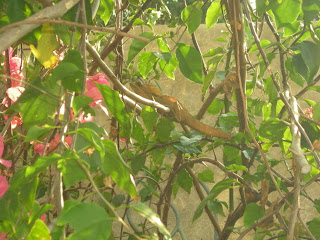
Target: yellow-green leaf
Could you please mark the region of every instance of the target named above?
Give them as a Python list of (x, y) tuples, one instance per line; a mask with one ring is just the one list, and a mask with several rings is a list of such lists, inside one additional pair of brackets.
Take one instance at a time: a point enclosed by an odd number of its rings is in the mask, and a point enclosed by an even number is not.
[(59, 61), (59, 57), (52, 52), (57, 49), (59, 46), (59, 44), (54, 33), (54, 29), (52, 24), (44, 24), (43, 23), (41, 32), (42, 34), (39, 40), (38, 39), (38, 44), (37, 49), (35, 46), (31, 45), (30, 46), (32, 52), (41, 64), (45, 67), (50, 69), (51, 68)]

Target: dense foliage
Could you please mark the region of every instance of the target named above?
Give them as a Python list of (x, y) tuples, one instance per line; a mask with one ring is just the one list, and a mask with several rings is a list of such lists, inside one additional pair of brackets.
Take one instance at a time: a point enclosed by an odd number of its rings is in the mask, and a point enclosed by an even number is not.
[[(192, 220), (195, 225), (202, 215), (207, 215), (207, 223), (212, 226), (212, 238), (223, 240), (234, 238), (243, 239), (252, 233), (252, 239), (320, 239), (320, 199), (308, 192), (319, 182), (320, 120), (320, 103), (314, 99), (319, 99), (320, 33), (319, 23), (320, 0), (306, 0), (258, 1), (254, 4), (238, 0), (186, 1), (164, 0), (1, 0), (0, 5), (0, 74), (1, 98), (0, 113), (0, 239), (170, 239), (175, 238), (188, 239), (187, 229), (180, 225), (179, 212), (171, 202), (182, 190), (189, 194), (193, 188), (199, 197), (199, 203)], [(202, 87), (200, 92), (190, 90), (190, 98), (202, 98), (203, 102), (196, 116), (192, 116), (179, 100), (161, 91), (161, 78), (175, 79), (177, 70), (181, 72), (185, 80)], [(219, 23), (226, 27), (225, 35), (216, 39), (221, 45), (204, 53), (200, 52), (203, 39), (197, 40), (197, 30), (201, 24), (205, 24), (207, 31)], [(315, 210), (306, 218), (300, 200), (312, 205)], [(168, 26), (169, 31), (156, 34), (153, 29), (160, 24)], [(107, 120), (107, 126), (94, 119), (98, 110)], [(172, 210), (178, 221), (174, 227), (167, 222)], [(274, 41), (260, 38), (263, 30), (272, 33)], [(193, 46), (182, 42), (182, 36), (192, 39)], [(202, 163), (210, 166), (198, 172), (196, 166)], [(132, 29), (142, 27), (142, 34), (132, 34)], [(209, 116), (210, 124), (202, 123), (204, 115)], [(313, 99), (305, 97), (313, 90)], [(149, 52), (150, 42), (156, 46)], [(130, 217), (133, 212), (141, 217)], [(222, 154), (216, 155), (215, 150), (220, 150)]]

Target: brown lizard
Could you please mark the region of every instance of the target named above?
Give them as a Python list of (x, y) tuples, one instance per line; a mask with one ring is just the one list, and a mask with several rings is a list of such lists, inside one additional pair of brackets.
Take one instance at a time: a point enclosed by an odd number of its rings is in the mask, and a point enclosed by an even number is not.
[(170, 96), (162, 95), (159, 89), (149, 84), (143, 84), (138, 82), (136, 83), (130, 83), (130, 87), (138, 94), (143, 97), (158, 102), (171, 109), (171, 114), (170, 116), (174, 118), (174, 120), (180, 123), (184, 124), (197, 131), (208, 136), (222, 138), (231, 140), (233, 134), (230, 133), (217, 128), (212, 127), (203, 123), (192, 116), (184, 106), (176, 99)]

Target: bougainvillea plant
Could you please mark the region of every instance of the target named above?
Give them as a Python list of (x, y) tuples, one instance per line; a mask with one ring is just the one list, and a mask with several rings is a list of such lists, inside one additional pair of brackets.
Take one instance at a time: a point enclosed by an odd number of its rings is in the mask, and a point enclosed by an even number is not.
[[(312, 190), (317, 188), (320, 175), (320, 116), (319, 89), (320, 43), (319, 0), (302, 1), (296, 0), (267, 1), (211, 0), (166, 1), (158, 0), (1, 0), (0, 6), (0, 239), (52, 240), (129, 239), (279, 239), (320, 239), (320, 198)], [(180, 85), (188, 88), (188, 100), (198, 102), (197, 108), (190, 112), (188, 103), (169, 94), (180, 92)], [(193, 218), (179, 216), (185, 212), (184, 205)], [(175, 205), (175, 198), (182, 199), (182, 205)]]

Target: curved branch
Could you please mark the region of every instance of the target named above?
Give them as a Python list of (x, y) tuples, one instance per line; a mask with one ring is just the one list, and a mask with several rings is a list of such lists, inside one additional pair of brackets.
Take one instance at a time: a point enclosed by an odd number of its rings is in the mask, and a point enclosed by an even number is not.
[(109, 68), (101, 58), (97, 51), (94, 48), (90, 43), (86, 42), (86, 46), (87, 50), (101, 70), (108, 76), (114, 85), (119, 91), (127, 96), (132, 99), (140, 103), (156, 108), (158, 108), (165, 112), (170, 112), (170, 108), (167, 107), (155, 101), (154, 101), (144, 98), (137, 94), (131, 91), (121, 83), (115, 75)]
[[(39, 26), (40, 26), (41, 23), (35, 23), (31, 24), (22, 24), (9, 29), (6, 31), (0, 34), (0, 52), (3, 52), (5, 50), (18, 40)], [(80, 1), (78, 0), (63, 0), (53, 6), (45, 8), (42, 10), (36, 13), (27, 19), (26, 20), (30, 21), (35, 20), (41, 18), (46, 18), (50, 19), (57, 18), (62, 16), (76, 4)]]

